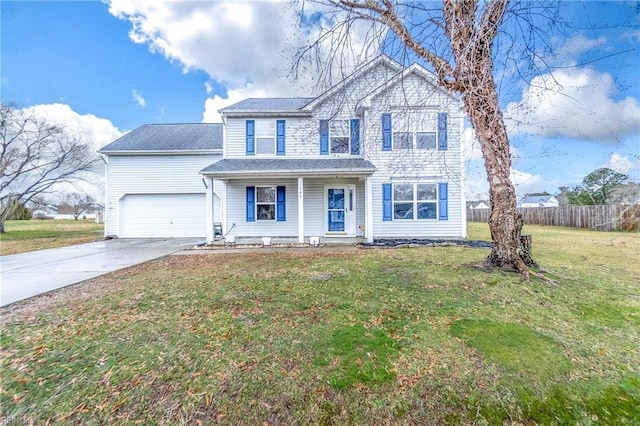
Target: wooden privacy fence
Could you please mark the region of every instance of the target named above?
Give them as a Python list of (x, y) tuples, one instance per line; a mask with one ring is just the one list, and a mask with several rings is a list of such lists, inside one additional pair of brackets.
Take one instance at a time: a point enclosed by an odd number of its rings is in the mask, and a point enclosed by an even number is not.
[[(520, 208), (525, 224), (535, 224), (604, 230), (615, 230), (636, 231), (640, 230), (640, 204), (633, 205), (605, 205), (571, 206), (528, 208)], [(488, 222), (490, 209), (467, 209), (467, 221)]]

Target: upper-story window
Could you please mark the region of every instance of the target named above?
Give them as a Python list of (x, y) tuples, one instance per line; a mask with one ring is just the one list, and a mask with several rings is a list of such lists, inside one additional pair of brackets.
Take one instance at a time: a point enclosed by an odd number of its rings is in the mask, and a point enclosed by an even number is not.
[(320, 120), (319, 124), (320, 144), (320, 154), (343, 154), (360, 155), (360, 119), (351, 119), (347, 120), (341, 119), (333, 119), (331, 120)]
[(401, 150), (447, 150), (447, 113), (401, 112), (403, 113), (388, 113), (382, 114), (382, 151)]
[(275, 155), (276, 128), (276, 124), (275, 120), (256, 120), (256, 155)]
[(404, 149), (436, 149), (436, 137), (435, 120), (432, 114), (406, 112), (402, 113), (392, 114), (393, 126), (393, 150)]
[(285, 155), (285, 120), (280, 120), (261, 119), (257, 120), (246, 120), (246, 155)]
[(330, 152), (334, 154), (344, 154), (349, 153), (349, 143), (350, 139), (349, 122), (348, 120), (330, 120), (329, 124), (330, 142)]

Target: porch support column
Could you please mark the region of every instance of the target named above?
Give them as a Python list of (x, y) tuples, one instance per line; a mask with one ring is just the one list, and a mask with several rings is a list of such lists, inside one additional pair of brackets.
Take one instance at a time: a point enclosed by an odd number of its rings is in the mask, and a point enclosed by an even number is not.
[(220, 180), (222, 185), (221, 191), (220, 195), (219, 193), (221, 214), (220, 214), (222, 229), (222, 233), (224, 237), (228, 230), (227, 221), (227, 188), (228, 180)]
[(373, 243), (373, 212), (372, 181), (372, 177), (367, 175), (365, 182), (365, 206), (366, 204), (365, 213), (365, 233), (366, 239), (368, 243)]
[(304, 243), (304, 188), (303, 190), (304, 182), (303, 177), (298, 177), (297, 185), (298, 193), (298, 243)]
[(208, 243), (213, 242), (214, 238), (214, 197), (213, 180), (211, 177), (205, 176), (203, 178), (206, 188), (206, 240)]

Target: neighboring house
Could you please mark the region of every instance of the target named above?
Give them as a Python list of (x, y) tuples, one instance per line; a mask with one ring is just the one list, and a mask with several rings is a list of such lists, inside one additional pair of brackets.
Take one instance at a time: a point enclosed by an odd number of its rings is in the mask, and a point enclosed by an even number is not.
[(489, 209), (490, 205), (488, 201), (468, 201), (467, 204), (467, 208), (472, 210), (479, 209)]
[(559, 201), (554, 196), (550, 195), (541, 195), (533, 194), (531, 195), (527, 194), (521, 200), (518, 204), (518, 207), (524, 208), (539, 207), (559, 207)]
[[(372, 242), (373, 238), (466, 237), (466, 219), (463, 160), (461, 156), (461, 134), (464, 117), (459, 99), (440, 87), (435, 76), (417, 64), (406, 68), (386, 56), (380, 56), (328, 91), (316, 98), (284, 98), (248, 99), (220, 110), (224, 124), (142, 126), (100, 150), (107, 158), (107, 178), (106, 235), (122, 237), (140, 236), (200, 236), (209, 241), (214, 240), (214, 223), (220, 223), (224, 234), (230, 237), (290, 237), (305, 243), (309, 237), (331, 238), (360, 237)], [(217, 135), (204, 138), (205, 129)], [(200, 142), (196, 144), (191, 139), (197, 135)]]

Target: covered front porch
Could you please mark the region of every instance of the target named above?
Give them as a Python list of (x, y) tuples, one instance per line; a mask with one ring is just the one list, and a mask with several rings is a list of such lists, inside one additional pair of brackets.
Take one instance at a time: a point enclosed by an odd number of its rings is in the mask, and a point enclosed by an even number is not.
[[(271, 238), (271, 242), (279, 241), (296, 242), (300, 244), (329, 243), (341, 240), (357, 242), (373, 240), (373, 229), (371, 176), (376, 168), (369, 162), (360, 158), (342, 159), (224, 159), (202, 170), (207, 190), (207, 242), (214, 241), (213, 213), (219, 208), (223, 236), (229, 241), (249, 241), (260, 244), (263, 238)], [(220, 204), (215, 204), (214, 188)]]

